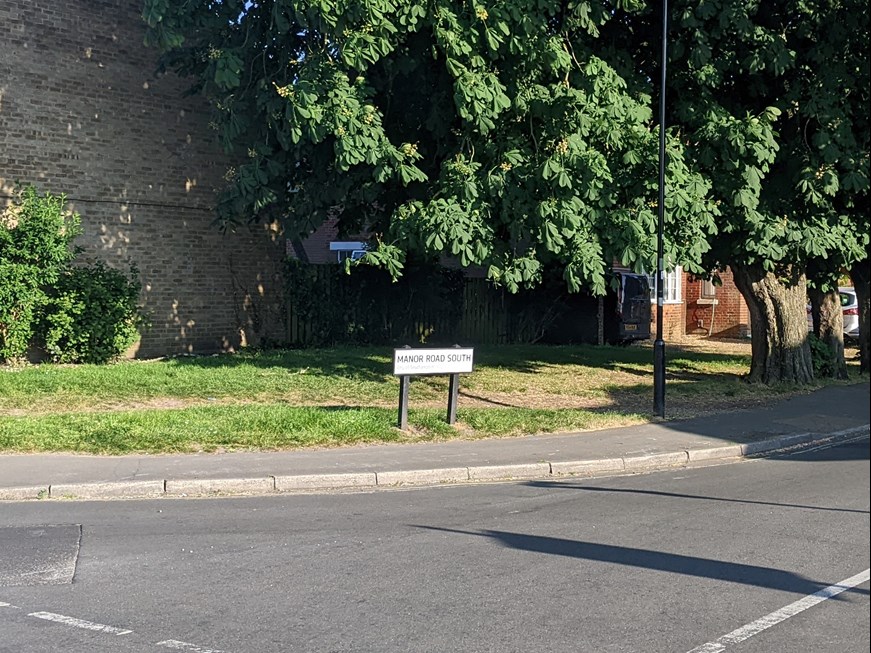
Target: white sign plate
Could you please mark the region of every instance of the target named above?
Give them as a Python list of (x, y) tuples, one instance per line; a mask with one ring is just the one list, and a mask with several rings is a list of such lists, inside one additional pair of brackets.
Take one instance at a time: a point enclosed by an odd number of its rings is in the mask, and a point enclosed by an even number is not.
[(455, 374), (472, 372), (473, 368), (474, 348), (429, 348), (421, 349), (403, 348), (394, 350), (393, 367), (393, 374), (399, 376), (438, 374)]

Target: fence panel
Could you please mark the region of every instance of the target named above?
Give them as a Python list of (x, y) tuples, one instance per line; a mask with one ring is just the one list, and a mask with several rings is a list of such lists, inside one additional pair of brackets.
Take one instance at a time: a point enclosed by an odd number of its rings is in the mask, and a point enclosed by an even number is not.
[(429, 301), (409, 282), (402, 286), (389, 285), (367, 287), (372, 299), (355, 294), (354, 282), (331, 265), (311, 265), (300, 268), (311, 294), (297, 297), (288, 291), (286, 332), (288, 345), (301, 347), (362, 341), (367, 344), (396, 344), (403, 341), (413, 344), (451, 344), (465, 342), (480, 344), (495, 344), (507, 342), (512, 331), (510, 314), (506, 309), (505, 292), (482, 278), (464, 278), (460, 288), (442, 289), (437, 301)]
[(533, 342), (596, 342), (599, 325), (598, 300), (589, 295), (569, 296), (564, 289), (542, 288), (511, 294), (482, 278), (467, 278), (437, 268), (410, 270), (395, 284), (379, 270), (357, 270), (347, 276), (335, 265), (299, 265), (288, 274), (287, 341), (289, 345), (303, 347), (362, 344), (391, 346), (428, 344), (447, 346), (454, 344), (476, 345)]

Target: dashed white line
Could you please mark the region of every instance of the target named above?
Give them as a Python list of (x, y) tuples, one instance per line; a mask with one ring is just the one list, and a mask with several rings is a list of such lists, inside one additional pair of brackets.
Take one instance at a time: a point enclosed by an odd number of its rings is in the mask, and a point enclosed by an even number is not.
[(132, 630), (119, 628), (112, 626), (96, 623), (50, 612), (32, 612), (28, 616), (34, 617), (83, 629), (115, 635), (125, 635), (133, 632)]
[(714, 641), (708, 642), (691, 650), (689, 653), (720, 653), (726, 649), (727, 645), (740, 643), (765, 630), (816, 605), (841, 593), (868, 581), (871, 569), (867, 569), (862, 572), (801, 599), (725, 635)]
[[(28, 616), (88, 630), (114, 635), (124, 635), (132, 633), (133, 631), (112, 626), (88, 621), (55, 613), (41, 611), (29, 613)], [(190, 643), (172, 639), (156, 642), (156, 646), (193, 653), (226, 653), (223, 651), (205, 647)], [(0, 601), (0, 608), (6, 607), (20, 609), (11, 604)]]
[(197, 645), (175, 640), (165, 640), (158, 643), (155, 645), (177, 650), (189, 651), (193, 653), (224, 653), (216, 649), (205, 648)]

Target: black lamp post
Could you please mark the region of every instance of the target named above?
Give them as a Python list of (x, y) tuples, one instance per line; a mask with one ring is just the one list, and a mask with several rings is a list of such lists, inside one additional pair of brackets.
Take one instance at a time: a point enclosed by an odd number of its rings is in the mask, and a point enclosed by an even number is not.
[(659, 126), (660, 130), (659, 153), (659, 189), (657, 231), (656, 313), (656, 338), (654, 344), (654, 415), (665, 417), (665, 345), (663, 337), (664, 273), (664, 248), (663, 243), (665, 188), (665, 107), (668, 18), (668, 0), (663, 0), (662, 13), (661, 66), (660, 101), (660, 115)]

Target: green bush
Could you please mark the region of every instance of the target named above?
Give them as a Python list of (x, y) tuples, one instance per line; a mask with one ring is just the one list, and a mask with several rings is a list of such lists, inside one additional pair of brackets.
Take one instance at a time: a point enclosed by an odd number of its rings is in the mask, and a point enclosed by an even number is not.
[(810, 346), (814, 374), (816, 378), (824, 378), (833, 377), (835, 372), (834, 353), (832, 349), (827, 343), (820, 339), (814, 333), (808, 333), (808, 342)]
[(118, 357), (135, 342), (141, 322), (137, 308), (140, 286), (135, 268), (129, 276), (100, 263), (89, 266), (73, 266), (72, 262), (79, 252), (72, 244), (81, 231), (79, 215), (65, 210), (66, 199), (64, 195), (41, 194), (31, 186), (20, 188), (14, 201), (0, 215), (0, 361), (10, 362), (23, 358), (33, 345), (43, 348), (55, 362), (76, 362), (103, 363)]
[(89, 267), (71, 267), (63, 273), (48, 293), (48, 300), (40, 331), (42, 345), (53, 361), (64, 363), (104, 363), (119, 357), (137, 340), (140, 321), (137, 304), (141, 287), (136, 269), (132, 268), (129, 276), (98, 262)]
[(24, 356), (35, 335), (38, 316), (44, 308), (47, 300), (46, 289), (56, 282), (77, 253), (71, 244), (80, 231), (79, 215), (64, 210), (65, 200), (63, 195), (39, 194), (32, 186), (19, 189), (17, 199), (0, 214), (0, 360), (15, 360)]

